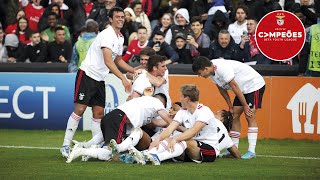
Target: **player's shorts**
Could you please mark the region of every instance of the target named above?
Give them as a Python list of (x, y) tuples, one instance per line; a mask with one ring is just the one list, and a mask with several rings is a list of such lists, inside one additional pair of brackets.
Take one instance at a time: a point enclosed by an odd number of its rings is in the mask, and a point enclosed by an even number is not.
[(105, 115), (101, 121), (101, 128), (105, 142), (105, 143), (109, 143), (111, 139), (115, 139), (118, 144), (120, 144), (123, 138), (123, 136), (126, 136), (126, 123), (129, 122), (129, 121), (126, 114), (122, 111), (118, 109), (115, 109), (109, 113)]
[(97, 81), (87, 76), (83, 70), (79, 69), (77, 73), (75, 84), (74, 98), (74, 102), (76, 103), (83, 104), (90, 106), (100, 106), (104, 108), (105, 106), (105, 101), (106, 97), (105, 92), (105, 85), (104, 81)]
[[(258, 90), (255, 91), (247, 94), (244, 94), (245, 100), (246, 98), (247, 103), (251, 109), (254, 108), (256, 109), (261, 108), (262, 101), (264, 92), (265, 90), (265, 86), (264, 86)], [(242, 106), (241, 102), (240, 101), (237, 96), (236, 96), (233, 103), (233, 106)]]
[(200, 154), (201, 158), (200, 162), (199, 160), (194, 160), (190, 158), (187, 154), (186, 152), (185, 154), (184, 161), (187, 162), (194, 162), (198, 163), (205, 162), (214, 162), (216, 158), (216, 153), (215, 149), (211, 146), (202, 142), (200, 142), (196, 140), (197, 144), (200, 149)]

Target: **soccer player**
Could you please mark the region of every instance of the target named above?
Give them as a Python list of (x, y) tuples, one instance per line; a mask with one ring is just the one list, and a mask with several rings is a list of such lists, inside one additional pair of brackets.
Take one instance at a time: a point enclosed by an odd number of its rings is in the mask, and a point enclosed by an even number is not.
[[(220, 93), (222, 95), (234, 117), (231, 132), (230, 130), (230, 135), (235, 145), (238, 147), (240, 135), (240, 116), (244, 111), (248, 126), (248, 141), (249, 145), (248, 152), (241, 157), (243, 159), (250, 159), (256, 157), (255, 149), (257, 140), (258, 128), (256, 120), (256, 113), (258, 108), (261, 108), (262, 99), (265, 88), (265, 82), (262, 76), (251, 67), (243, 63), (232, 60), (216, 59), (210, 61), (207, 57), (200, 56), (195, 59), (192, 67), (193, 71), (202, 77), (207, 78), (209, 77), (217, 86)], [(233, 90), (236, 96), (232, 104), (227, 90)]]
[[(88, 156), (102, 160), (108, 160), (113, 157), (116, 153), (121, 152), (127, 150), (129, 145), (137, 145), (140, 140), (146, 134), (139, 128), (145, 125), (151, 123), (155, 117), (160, 116), (168, 125), (172, 120), (168, 113), (165, 109), (166, 99), (165, 95), (161, 94), (157, 94), (153, 97), (149, 96), (144, 96), (132, 99), (119, 106), (114, 110), (104, 116), (101, 122), (101, 127), (102, 133), (96, 135), (95, 137), (101, 134), (103, 135), (103, 140), (106, 142), (110, 142), (114, 149), (100, 148), (83, 148), (76, 144), (68, 158), (67, 163), (69, 163), (73, 160), (80, 156)], [(130, 136), (121, 143), (122, 138), (127, 134)], [(111, 141), (113, 138), (115, 142)], [(113, 147), (117, 146), (116, 148)]]
[(87, 106), (92, 106), (93, 117), (92, 122), (92, 130), (93, 136), (101, 131), (100, 126), (100, 122), (103, 115), (105, 104), (105, 85), (104, 80), (110, 71), (117, 76), (121, 80), (126, 92), (131, 92), (131, 84), (119, 70), (117, 66), (118, 66), (124, 70), (134, 73), (134, 69), (121, 60), (124, 39), (119, 30), (123, 27), (124, 21), (124, 13), (122, 8), (114, 7), (109, 11), (109, 21), (111, 22), (111, 26), (99, 33), (89, 49), (85, 59), (82, 63), (77, 73), (75, 85), (74, 100), (75, 104), (74, 109), (68, 120), (68, 121), (63, 144), (61, 150), (62, 156), (67, 157), (70, 151), (70, 144), (77, 128), (80, 120)]
[[(167, 71), (166, 63), (165, 62), (166, 58), (165, 57), (154, 54), (155, 55), (150, 56), (148, 62), (146, 66), (146, 70), (142, 70), (142, 73), (133, 81), (132, 92), (129, 98), (127, 99), (129, 100), (133, 98), (140, 97), (142, 96), (145, 89), (148, 88), (154, 88), (153, 83), (152, 85), (151, 80), (156, 81), (155, 79), (158, 77), (163, 77)], [(158, 93), (157, 91), (156, 94)]]
[[(180, 156), (185, 150), (185, 161), (193, 161), (198, 163), (205, 162), (214, 162), (219, 153), (217, 128), (215, 118), (213, 112), (206, 106), (198, 102), (199, 98), (199, 89), (194, 85), (182, 85), (180, 99), (183, 108), (179, 110), (170, 124), (160, 135), (157, 139), (150, 144), (149, 151), (144, 154), (145, 158), (150, 161), (155, 165), (160, 165), (161, 161)], [(172, 133), (173, 133), (180, 125), (184, 126), (187, 130), (177, 136), (169, 138)], [(129, 151), (135, 150), (130, 146)]]

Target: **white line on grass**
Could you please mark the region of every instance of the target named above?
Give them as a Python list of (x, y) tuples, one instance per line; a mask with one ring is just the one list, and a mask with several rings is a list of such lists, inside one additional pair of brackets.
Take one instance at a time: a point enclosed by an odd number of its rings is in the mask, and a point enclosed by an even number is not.
[(50, 149), (57, 150), (61, 148), (53, 147), (39, 147), (25, 146), (4, 146), (0, 145), (0, 148), (9, 148), (24, 149), (43, 149), (48, 150)]
[[(261, 157), (278, 158), (291, 159), (295, 159), (312, 160), (320, 160), (320, 158), (314, 157), (303, 157), (287, 156), (282, 156), (266, 155), (258, 155), (256, 156)], [(0, 145), (0, 148), (8, 148), (25, 149), (36, 149), (53, 150), (58, 150), (61, 148), (53, 147), (41, 147), (25, 146), (6, 146)]]

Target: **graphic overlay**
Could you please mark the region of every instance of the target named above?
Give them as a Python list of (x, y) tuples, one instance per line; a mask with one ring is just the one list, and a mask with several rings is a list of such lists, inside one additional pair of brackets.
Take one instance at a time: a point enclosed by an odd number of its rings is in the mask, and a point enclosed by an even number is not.
[(290, 59), (296, 56), (301, 50), (305, 42), (306, 36), (304, 27), (302, 23), (299, 18), (292, 13), (287, 11), (279, 10), (267, 14), (258, 23), (255, 36), (258, 48), (265, 56), (273, 60), (278, 61), (282, 61)]

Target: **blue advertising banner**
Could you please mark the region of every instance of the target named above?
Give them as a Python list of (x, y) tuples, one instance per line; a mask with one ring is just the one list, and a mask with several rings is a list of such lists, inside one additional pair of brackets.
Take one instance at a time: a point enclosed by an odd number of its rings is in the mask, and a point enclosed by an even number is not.
[[(74, 83), (76, 74), (68, 73), (0, 73), (0, 128), (31, 129), (65, 129), (69, 117), (74, 107), (73, 101)], [(80, 120), (79, 129), (82, 129), (82, 122)]]

